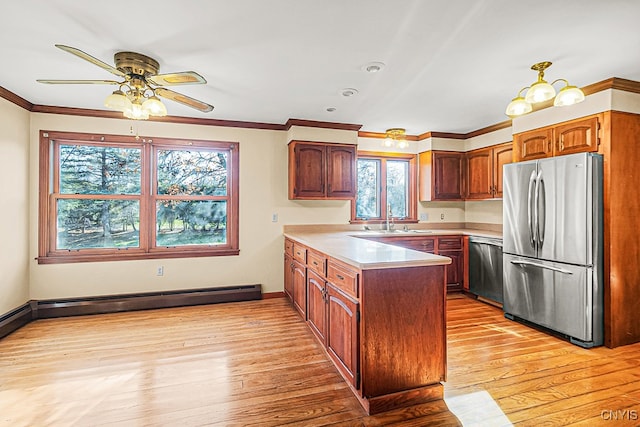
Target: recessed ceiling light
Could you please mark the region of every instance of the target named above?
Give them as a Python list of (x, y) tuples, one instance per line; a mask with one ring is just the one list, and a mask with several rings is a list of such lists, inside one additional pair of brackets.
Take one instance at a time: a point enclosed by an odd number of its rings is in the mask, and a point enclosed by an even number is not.
[(340, 91), (341, 95), (345, 97), (351, 97), (357, 94), (358, 92), (358, 90), (353, 88), (345, 88)]
[(330, 107), (326, 108), (326, 111), (329, 112), (335, 112), (336, 110), (336, 108), (334, 107)]
[(362, 70), (368, 73), (376, 73), (382, 71), (382, 70), (385, 66), (385, 64), (381, 62), (372, 62), (367, 64), (362, 67)]

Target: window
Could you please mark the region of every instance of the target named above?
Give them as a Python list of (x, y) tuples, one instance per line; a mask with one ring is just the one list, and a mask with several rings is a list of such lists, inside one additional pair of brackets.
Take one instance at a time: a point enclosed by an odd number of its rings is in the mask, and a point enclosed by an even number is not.
[(389, 213), (394, 220), (410, 222), (416, 222), (416, 159), (414, 155), (387, 153), (381, 153), (359, 152), (357, 162), (357, 194), (355, 202), (352, 206), (352, 222), (375, 221), (385, 221)]
[(238, 255), (238, 143), (155, 138), (151, 139), (42, 131), (40, 141), (39, 263), (49, 263), (230, 255)]

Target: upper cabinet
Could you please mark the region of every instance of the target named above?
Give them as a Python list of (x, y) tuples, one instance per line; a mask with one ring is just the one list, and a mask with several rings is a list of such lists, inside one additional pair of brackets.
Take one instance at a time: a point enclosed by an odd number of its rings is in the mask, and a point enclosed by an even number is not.
[(419, 154), (419, 193), (420, 201), (464, 200), (464, 152), (436, 151), (427, 151)]
[(356, 145), (311, 142), (303, 141), (290, 141), (289, 146), (289, 199), (349, 199), (355, 197), (356, 191), (356, 159), (357, 155)]
[(503, 165), (512, 162), (513, 148), (513, 144), (510, 142), (493, 146), (470, 151), (466, 153), (466, 188), (465, 199), (472, 200), (502, 198), (502, 171)]
[(598, 150), (599, 138), (598, 134), (602, 114), (598, 114), (550, 126), (525, 132), (514, 135), (514, 161), (522, 161), (581, 152), (594, 152)]

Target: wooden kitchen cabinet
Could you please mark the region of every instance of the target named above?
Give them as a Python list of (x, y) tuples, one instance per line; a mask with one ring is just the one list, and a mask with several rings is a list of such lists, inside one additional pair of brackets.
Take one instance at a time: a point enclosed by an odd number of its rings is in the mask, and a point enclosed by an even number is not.
[(436, 151), (427, 151), (419, 154), (419, 195), (420, 201), (440, 201), (463, 200), (464, 196), (464, 152)]
[(445, 256), (451, 258), (452, 262), (445, 267), (446, 273), (446, 278), (447, 292), (457, 292), (462, 291), (464, 282), (464, 271), (466, 261), (463, 242), (464, 240), (463, 236), (447, 235), (441, 236), (414, 236), (364, 237), (366, 239), (415, 250)]
[(294, 268), (295, 267), (292, 256), (285, 253), (284, 260), (284, 292), (286, 297), (293, 303), (293, 296), (294, 290), (293, 292)]
[(295, 260), (294, 259), (293, 276), (293, 305), (297, 311), (298, 311), (302, 318), (306, 320), (307, 313), (306, 278), (306, 269), (305, 265)]
[[(294, 241), (284, 256), (294, 264), (294, 306), (299, 312), (301, 304), (297, 298), (298, 284), (306, 267), (306, 322), (367, 413), (372, 414), (444, 398), (442, 382), (446, 379), (446, 344), (444, 266), (440, 265), (361, 270), (317, 250)], [(306, 265), (300, 263), (304, 248)]]
[(297, 141), (290, 141), (289, 146), (289, 199), (350, 199), (355, 197), (357, 179), (356, 174), (356, 162), (357, 156), (356, 145)]
[(358, 361), (359, 335), (358, 331), (359, 317), (359, 303), (354, 299), (341, 292), (329, 282), (326, 287), (327, 313), (327, 323), (326, 348), (329, 355), (343, 375), (354, 388), (359, 388)]
[(520, 133), (514, 135), (514, 161), (523, 161), (574, 153), (598, 151), (600, 122), (602, 121), (602, 114), (590, 116)]
[(326, 330), (327, 320), (326, 297), (326, 283), (324, 278), (312, 270), (308, 270), (307, 275), (307, 320), (309, 327), (323, 345), (326, 345)]
[(512, 162), (513, 152), (513, 144), (510, 142), (493, 146), (470, 151), (466, 153), (466, 187), (465, 199), (470, 200), (493, 199), (502, 197), (503, 188), (502, 179), (502, 166)]

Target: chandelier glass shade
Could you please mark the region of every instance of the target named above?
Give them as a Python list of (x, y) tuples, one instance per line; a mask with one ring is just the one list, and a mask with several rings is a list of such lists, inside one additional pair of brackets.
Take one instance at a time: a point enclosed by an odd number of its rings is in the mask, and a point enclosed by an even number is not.
[[(554, 99), (553, 106), (566, 106), (576, 104), (585, 100), (584, 93), (578, 87), (570, 85), (566, 79), (558, 79), (550, 83), (544, 80), (544, 71), (553, 63), (546, 61), (532, 65), (531, 69), (538, 72), (538, 77), (537, 81), (530, 85), (521, 89), (518, 94), (508, 105), (505, 112), (506, 115), (513, 118), (529, 113), (533, 110), (533, 104), (539, 103)], [(557, 93), (553, 85), (559, 82), (564, 82), (565, 86)], [(526, 93), (523, 98), (522, 94), (526, 89)]]
[(409, 144), (406, 138), (406, 130), (402, 128), (392, 128), (386, 130), (386, 137), (383, 143), (384, 146), (390, 148), (395, 146), (401, 149), (407, 148)]
[(121, 84), (119, 89), (115, 91), (106, 98), (104, 103), (105, 107), (122, 112), (125, 117), (136, 120), (145, 120), (152, 116), (161, 117), (167, 115), (167, 110), (165, 106), (156, 95), (153, 89), (140, 80), (136, 81), (132, 80), (131, 84), (125, 83)]

